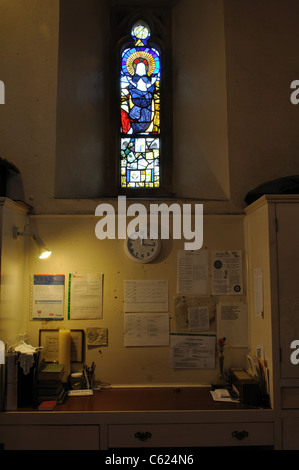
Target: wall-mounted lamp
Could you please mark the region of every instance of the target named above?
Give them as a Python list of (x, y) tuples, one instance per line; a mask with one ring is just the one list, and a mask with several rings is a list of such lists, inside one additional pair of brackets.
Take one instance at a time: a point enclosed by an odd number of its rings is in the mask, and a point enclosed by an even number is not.
[(20, 232), (17, 226), (13, 226), (13, 238), (16, 239), (20, 236), (28, 235), (32, 237), (36, 243), (38, 247), (39, 251), (39, 257), (40, 259), (44, 259), (48, 258), (51, 254), (51, 250), (47, 249), (41, 238), (36, 231), (32, 229), (29, 225), (26, 225), (23, 232)]

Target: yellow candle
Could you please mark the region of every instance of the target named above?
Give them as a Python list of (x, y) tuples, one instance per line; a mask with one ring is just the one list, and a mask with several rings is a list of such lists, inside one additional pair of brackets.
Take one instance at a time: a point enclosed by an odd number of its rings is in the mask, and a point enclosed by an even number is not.
[(59, 329), (59, 357), (58, 361), (60, 364), (64, 364), (64, 371), (63, 382), (67, 382), (68, 378), (70, 374), (70, 342), (71, 338), (70, 331), (69, 329)]

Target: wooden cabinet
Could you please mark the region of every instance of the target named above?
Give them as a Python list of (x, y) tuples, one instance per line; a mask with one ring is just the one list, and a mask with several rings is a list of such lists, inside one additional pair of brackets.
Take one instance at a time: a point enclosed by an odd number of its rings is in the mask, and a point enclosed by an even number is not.
[(290, 359), (292, 351), (291, 344), (293, 340), (299, 340), (299, 237), (299, 198), (297, 203), (288, 202), (275, 204), (275, 208), (277, 225), (277, 259), (278, 281), (278, 297), (279, 319), (279, 333), (281, 354), (280, 375), (282, 379), (289, 378), (294, 378), (299, 379), (299, 364), (293, 364)]
[(234, 411), (228, 412), (207, 410), (195, 412), (135, 412), (131, 413), (123, 412), (54, 412), (7, 412), (1, 415), (0, 436), (0, 448), (7, 450), (96, 450), (161, 448), (173, 450), (180, 448), (246, 447), (272, 448), (274, 444), (274, 428), (272, 411), (254, 410)]
[[(299, 340), (299, 196), (293, 195), (271, 196), (262, 197), (246, 209), (246, 230), (248, 265), (248, 294), (250, 333), (250, 347), (253, 352), (258, 345), (263, 345), (266, 360), (268, 364), (269, 372), (271, 396), (271, 403), (276, 415), (278, 434), (277, 447), (286, 444), (287, 448), (299, 449), (299, 439), (291, 438), (291, 427), (295, 425), (298, 431), (298, 422), (296, 417), (295, 424), (285, 419), (284, 410), (299, 409), (299, 364), (291, 362), (291, 355), (294, 350), (290, 347), (293, 341)], [(263, 315), (256, 311), (256, 302), (258, 294), (255, 275), (257, 268), (262, 272), (263, 292)]]
[[(26, 409), (0, 413), (0, 443), (6, 449), (39, 449), (43, 448), (54, 449), (94, 449), (107, 450), (118, 449), (169, 448), (171, 452), (177, 448), (250, 447), (273, 446), (275, 433), (272, 409), (244, 408), (241, 404), (217, 402), (213, 401), (209, 387), (182, 387), (179, 392), (171, 387), (153, 388), (116, 388), (106, 389), (87, 397), (71, 397), (63, 404), (57, 405), (53, 411), (47, 412)], [(145, 398), (141, 410), (139, 397)], [(168, 396), (171, 408), (164, 402)], [(160, 394), (160, 409), (156, 406)]]

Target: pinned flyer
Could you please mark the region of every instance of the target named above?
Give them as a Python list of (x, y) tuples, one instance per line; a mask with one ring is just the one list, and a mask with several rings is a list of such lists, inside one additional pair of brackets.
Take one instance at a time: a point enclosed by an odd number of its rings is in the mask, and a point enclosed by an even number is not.
[(64, 299), (65, 277), (64, 275), (33, 275), (31, 285), (31, 312), (33, 320), (62, 320), (64, 316)]
[(212, 252), (212, 295), (243, 295), (242, 265), (242, 251), (221, 251), (221, 252)]

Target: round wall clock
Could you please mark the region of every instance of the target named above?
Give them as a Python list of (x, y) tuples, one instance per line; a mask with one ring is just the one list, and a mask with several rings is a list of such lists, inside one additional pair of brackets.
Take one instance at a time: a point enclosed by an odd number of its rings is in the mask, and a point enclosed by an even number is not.
[(154, 260), (159, 254), (161, 247), (161, 239), (156, 239), (150, 238), (149, 233), (147, 236), (140, 238), (139, 236), (135, 239), (133, 235), (127, 237), (124, 245), (125, 251), (128, 257), (133, 261), (139, 263), (148, 263)]

